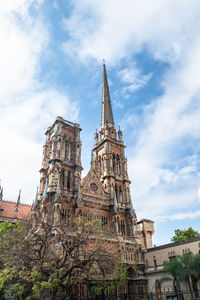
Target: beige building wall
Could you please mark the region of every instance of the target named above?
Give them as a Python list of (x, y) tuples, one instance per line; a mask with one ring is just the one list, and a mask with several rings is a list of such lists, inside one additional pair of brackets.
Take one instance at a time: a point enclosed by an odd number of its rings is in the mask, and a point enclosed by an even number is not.
[[(148, 249), (144, 254), (145, 262), (146, 266), (145, 270), (145, 274), (148, 280), (148, 287), (149, 291), (154, 292), (155, 292), (156, 279), (157, 280), (158, 280), (165, 275), (163, 272), (163, 265), (164, 261), (168, 261), (174, 257), (178, 255), (182, 255), (188, 252), (192, 252), (194, 254), (198, 253), (200, 249), (199, 247), (200, 239), (200, 238), (196, 238), (191, 240), (181, 242), (171, 243), (156, 247)], [(166, 283), (165, 284), (165, 288), (169, 288), (170, 289), (172, 287), (170, 282)]]

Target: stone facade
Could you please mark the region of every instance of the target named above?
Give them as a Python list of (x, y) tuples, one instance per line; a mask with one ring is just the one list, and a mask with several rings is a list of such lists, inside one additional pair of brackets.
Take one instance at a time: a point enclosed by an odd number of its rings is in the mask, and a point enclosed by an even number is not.
[[(131, 294), (137, 293), (146, 288), (146, 278), (144, 275), (144, 258), (142, 250), (152, 246), (151, 239), (153, 232), (153, 222), (145, 219), (137, 222), (136, 214), (133, 208), (130, 193), (130, 182), (127, 169), (127, 159), (125, 155), (125, 147), (121, 130), (116, 131), (112, 110), (109, 90), (105, 65), (104, 64), (103, 71), (102, 111), (100, 131), (94, 134), (94, 145), (91, 155), (91, 164), (90, 169), (85, 178), (81, 179), (81, 151), (80, 128), (79, 124), (69, 122), (58, 116), (51, 127), (49, 127), (46, 133), (46, 142), (44, 146), (39, 189), (34, 206), (33, 215), (42, 212), (44, 216), (54, 223), (61, 221), (66, 222), (73, 215), (80, 215), (84, 216), (90, 220), (96, 219), (100, 220), (102, 228), (110, 237), (107, 241), (112, 249), (118, 252), (118, 260), (123, 263), (127, 267), (129, 275), (129, 281), (126, 289), (126, 293)], [(46, 208), (51, 203), (53, 207), (52, 212), (47, 214)], [(133, 267), (136, 261), (137, 267)]]

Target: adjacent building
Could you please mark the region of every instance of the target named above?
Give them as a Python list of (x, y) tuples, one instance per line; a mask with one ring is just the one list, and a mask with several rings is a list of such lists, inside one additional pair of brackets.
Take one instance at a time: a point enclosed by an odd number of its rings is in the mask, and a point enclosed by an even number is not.
[(9, 221), (7, 222), (15, 223), (18, 221), (24, 221), (30, 219), (31, 205), (25, 204), (20, 203), (21, 194), (21, 190), (20, 189), (19, 194), (16, 202), (8, 201), (3, 199), (3, 188), (0, 183), (0, 222)]

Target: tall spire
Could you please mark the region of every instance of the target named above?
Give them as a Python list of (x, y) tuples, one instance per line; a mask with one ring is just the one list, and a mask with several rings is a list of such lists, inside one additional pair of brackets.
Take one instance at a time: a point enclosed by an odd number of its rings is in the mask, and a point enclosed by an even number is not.
[(109, 89), (106, 70), (105, 62), (103, 65), (103, 79), (102, 96), (102, 104), (101, 127), (103, 127), (107, 124), (111, 124), (114, 125), (114, 121), (113, 116), (111, 103)]
[(20, 204), (21, 194), (21, 190), (20, 188), (19, 193), (17, 201), (15, 208), (15, 211), (18, 212), (19, 204)]
[(19, 206), (21, 198), (21, 190), (20, 188), (19, 193), (16, 206)]

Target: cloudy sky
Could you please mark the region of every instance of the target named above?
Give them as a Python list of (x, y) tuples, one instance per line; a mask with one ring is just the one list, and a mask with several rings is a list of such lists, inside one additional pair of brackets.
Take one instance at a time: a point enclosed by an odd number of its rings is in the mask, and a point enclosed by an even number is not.
[(138, 218), (146, 218), (155, 220), (154, 244), (158, 245), (169, 241), (175, 229), (192, 227), (200, 232), (200, 205), (197, 195), (197, 188), (200, 183), (199, 165), (200, 159), (200, 0), (100, 0), (7, 0), (0, 3), (0, 101), (0, 176), (4, 191), (4, 199), (16, 201), (19, 189), (22, 189), (22, 202), (32, 203), (39, 180), (39, 172), (45, 131), (58, 115), (81, 124), (83, 145), (82, 158), (85, 175), (89, 168), (90, 152), (93, 145), (93, 134), (100, 124), (102, 72), (102, 60), (106, 59), (115, 124), (122, 128), (127, 151), (129, 176), (132, 182), (132, 199)]

